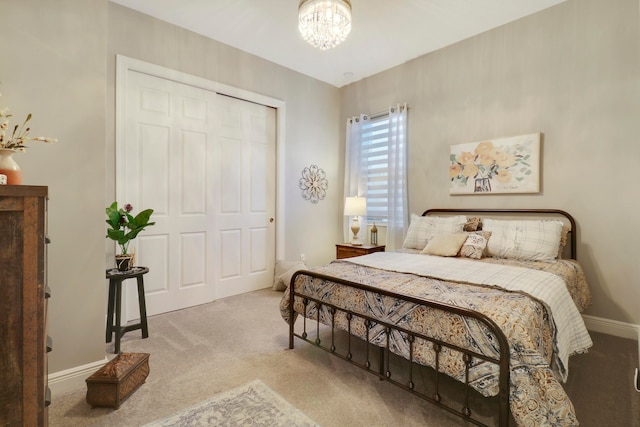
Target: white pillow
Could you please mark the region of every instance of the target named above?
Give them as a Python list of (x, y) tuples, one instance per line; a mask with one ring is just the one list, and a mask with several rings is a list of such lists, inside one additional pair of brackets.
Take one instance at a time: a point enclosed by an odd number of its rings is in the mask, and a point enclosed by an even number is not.
[(457, 233), (455, 234), (444, 234), (431, 238), (421, 253), (424, 254), (451, 257), (456, 256), (467, 239), (467, 233)]
[(308, 268), (307, 267), (303, 262), (299, 261), (291, 268), (279, 276), (280, 281), (284, 284), (285, 288), (286, 289), (290, 284), (292, 278), (295, 273), (300, 270), (304, 270)]
[(489, 256), (503, 258), (531, 261), (550, 261), (555, 260), (558, 254), (563, 223), (557, 220), (503, 220), (483, 219), (483, 231), (491, 231), (491, 236), (488, 241), (487, 252)]
[(289, 276), (289, 280), (285, 282), (283, 280), (283, 276), (291, 270), (296, 269), (294, 272), (307, 267), (302, 261), (292, 261), (278, 260), (275, 266), (274, 277), (273, 290), (278, 290), (282, 291), (286, 289), (290, 282), (291, 277), (293, 273)]
[(424, 249), (430, 239), (439, 235), (461, 233), (467, 220), (466, 216), (452, 216), (448, 217), (428, 216), (420, 216), (412, 214), (409, 228), (403, 244), (403, 248), (410, 249)]

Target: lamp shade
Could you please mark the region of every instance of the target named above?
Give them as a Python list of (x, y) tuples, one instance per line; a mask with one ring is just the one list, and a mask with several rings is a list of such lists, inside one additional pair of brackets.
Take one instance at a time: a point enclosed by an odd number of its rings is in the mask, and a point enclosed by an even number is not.
[(345, 216), (365, 216), (367, 213), (366, 198), (362, 197), (347, 197), (345, 202), (344, 213)]

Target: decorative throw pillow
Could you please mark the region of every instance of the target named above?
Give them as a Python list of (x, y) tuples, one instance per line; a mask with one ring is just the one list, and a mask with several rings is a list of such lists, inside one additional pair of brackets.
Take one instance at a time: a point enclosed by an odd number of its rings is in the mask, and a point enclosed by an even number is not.
[(422, 250), (431, 238), (438, 235), (447, 234), (461, 233), (466, 220), (466, 216), (452, 216), (448, 217), (428, 216), (420, 216), (412, 214), (409, 228), (403, 244), (403, 248), (408, 249), (417, 249)]
[(456, 256), (467, 239), (467, 233), (457, 233), (455, 234), (442, 234), (431, 238), (421, 253), (425, 254), (451, 257)]
[(559, 259), (563, 258), (564, 251), (568, 241), (568, 234), (570, 230), (571, 232), (571, 228), (570, 226), (565, 224), (562, 228), (560, 239), (559, 249), (557, 258)]
[(558, 255), (560, 243), (560, 239), (563, 223), (557, 220), (503, 220), (483, 219), (483, 230), (492, 232), (487, 248), (489, 256), (512, 259), (531, 261), (554, 261)]
[(492, 233), (489, 231), (474, 231), (466, 234), (467, 238), (461, 248), (459, 254), (460, 256), (475, 259), (480, 259), (484, 256), (487, 245), (490, 237)]
[(295, 265), (284, 273), (279, 276), (280, 281), (282, 282), (285, 288), (285, 289), (290, 286), (291, 280), (293, 276), (297, 271), (306, 269), (307, 267), (302, 261), (298, 261)]
[(274, 277), (273, 290), (278, 290), (282, 291), (286, 289), (290, 282), (291, 276), (286, 283), (282, 281), (282, 276), (290, 270), (297, 267), (302, 263), (302, 268), (297, 269), (303, 269), (307, 266), (301, 261), (292, 261), (278, 260), (275, 266)]
[(463, 227), (464, 232), (471, 232), (479, 230), (479, 229), (481, 222), (481, 218), (477, 217), (469, 217)]

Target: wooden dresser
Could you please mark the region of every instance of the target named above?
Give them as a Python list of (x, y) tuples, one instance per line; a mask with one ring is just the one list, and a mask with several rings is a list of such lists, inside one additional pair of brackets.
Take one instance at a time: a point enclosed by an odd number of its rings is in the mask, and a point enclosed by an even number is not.
[(47, 426), (47, 407), (50, 400), (47, 384), (47, 351), (51, 349), (47, 337), (47, 301), (49, 293), (46, 287), (46, 250), (47, 186), (0, 185), (0, 426)]

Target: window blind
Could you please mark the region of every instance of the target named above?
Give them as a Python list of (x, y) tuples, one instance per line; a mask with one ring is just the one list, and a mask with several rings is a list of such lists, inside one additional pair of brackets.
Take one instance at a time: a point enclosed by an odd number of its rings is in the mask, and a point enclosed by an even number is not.
[(371, 221), (375, 221), (383, 223), (387, 221), (389, 201), (388, 199), (389, 187), (389, 169), (388, 165), (389, 157), (389, 117), (387, 113), (369, 118), (362, 127), (362, 170), (366, 172), (367, 218)]

